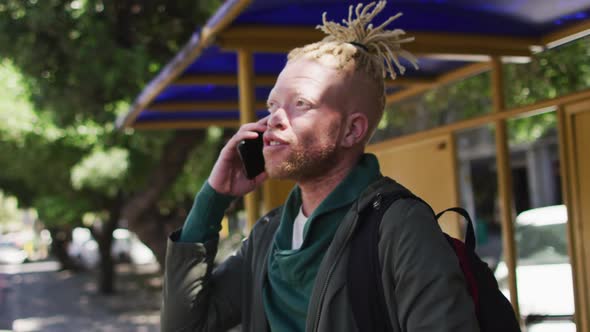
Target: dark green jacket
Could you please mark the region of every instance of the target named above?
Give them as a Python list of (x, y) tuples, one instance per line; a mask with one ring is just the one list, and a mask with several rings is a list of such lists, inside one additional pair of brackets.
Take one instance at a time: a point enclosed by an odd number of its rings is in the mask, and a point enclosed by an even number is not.
[[(379, 256), (383, 267), (382, 277), (389, 314), (395, 331), (479, 331), (472, 302), (468, 294), (458, 261), (444, 237), (429, 208), (416, 200), (402, 199), (393, 203), (386, 213), (380, 227)], [(225, 331), (241, 322), (243, 331), (263, 332), (268, 330), (263, 303), (263, 289), (267, 274), (268, 252), (279, 223), (280, 213), (276, 211), (258, 222), (237, 253), (213, 270), (212, 265), (217, 249), (217, 241), (202, 243), (177, 243), (178, 232), (171, 235), (167, 250), (161, 322), (162, 331)], [(350, 237), (357, 224), (362, 221), (358, 217), (360, 211), (375, 200), (377, 194), (394, 190), (399, 184), (387, 178), (382, 178), (368, 187), (344, 218), (319, 268), (309, 305), (306, 331), (357, 331), (349, 302), (346, 281)]]

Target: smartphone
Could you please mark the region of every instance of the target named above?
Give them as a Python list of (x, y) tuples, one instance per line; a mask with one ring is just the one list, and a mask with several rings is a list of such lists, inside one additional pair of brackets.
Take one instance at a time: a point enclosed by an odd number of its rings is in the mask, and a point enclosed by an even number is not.
[(252, 179), (254, 178), (265, 170), (264, 158), (263, 153), (263, 134), (259, 132), (257, 139), (251, 139), (243, 140), (239, 142), (237, 147), (238, 153), (242, 162), (243, 168), (247, 178)]

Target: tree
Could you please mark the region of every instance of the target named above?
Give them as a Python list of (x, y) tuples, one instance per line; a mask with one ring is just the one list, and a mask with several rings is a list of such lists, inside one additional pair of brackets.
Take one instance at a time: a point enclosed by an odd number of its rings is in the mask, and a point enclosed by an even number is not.
[[(208, 168), (219, 143), (219, 137), (206, 131), (189, 131), (146, 133), (116, 132), (113, 125), (116, 116), (127, 109), (130, 102), (163, 65), (177, 52), (182, 44), (219, 4), (220, 0), (167, 2), (161, 1), (139, 1), (61, 0), (39, 1), (2, 0), (0, 4), (0, 56), (11, 61), (22, 75), (19, 80), (22, 91), (13, 91), (10, 104), (1, 104), (0, 115), (10, 122), (0, 130), (2, 154), (0, 158), (0, 187), (19, 198), (19, 203), (37, 208), (40, 216), (50, 227), (79, 225), (84, 214), (90, 212), (105, 216), (101, 229), (96, 235), (102, 255), (100, 288), (104, 293), (113, 291), (113, 266), (109, 255), (113, 229), (118, 227), (124, 211), (126, 224), (163, 260), (164, 230), (179, 224), (199, 185), (205, 178), (201, 176), (187, 183), (175, 183), (183, 173), (199, 173)], [(171, 199), (177, 200), (179, 207), (169, 209)], [(205, 162), (198, 164), (185, 162), (198, 158)], [(15, 104), (27, 109), (15, 113)], [(193, 150), (201, 143), (205, 148)]]

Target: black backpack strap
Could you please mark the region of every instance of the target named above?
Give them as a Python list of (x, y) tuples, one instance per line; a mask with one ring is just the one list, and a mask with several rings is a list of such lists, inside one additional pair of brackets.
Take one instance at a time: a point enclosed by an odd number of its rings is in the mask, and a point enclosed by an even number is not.
[(359, 222), (350, 243), (350, 251), (347, 275), (349, 298), (356, 324), (360, 332), (370, 332), (393, 331), (381, 279), (382, 271), (378, 253), (379, 227), (384, 214), (392, 203), (399, 199), (416, 197), (409, 191), (399, 191), (394, 193), (377, 194), (375, 201), (360, 212)]
[(451, 211), (455, 212), (461, 215), (467, 222), (465, 245), (468, 248), (472, 251), (475, 251), (476, 243), (475, 234), (474, 229), (473, 222), (468, 213), (465, 209), (457, 207), (449, 208), (435, 215), (437, 220), (446, 212)]

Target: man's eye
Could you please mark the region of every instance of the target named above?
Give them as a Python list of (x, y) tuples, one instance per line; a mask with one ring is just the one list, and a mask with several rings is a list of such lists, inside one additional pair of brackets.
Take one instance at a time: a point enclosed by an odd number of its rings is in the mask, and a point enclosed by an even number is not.
[(309, 105), (310, 104), (303, 100), (297, 100), (296, 103), (296, 107), (308, 107)]

